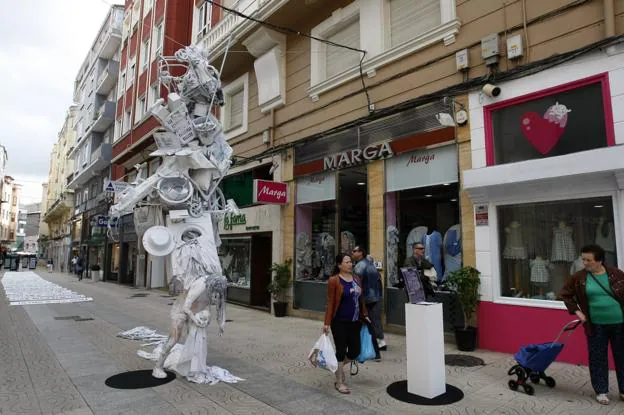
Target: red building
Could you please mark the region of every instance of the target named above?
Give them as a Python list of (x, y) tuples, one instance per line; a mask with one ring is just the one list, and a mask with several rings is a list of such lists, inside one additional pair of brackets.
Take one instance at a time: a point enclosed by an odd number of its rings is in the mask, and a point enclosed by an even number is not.
[(126, 0), (125, 5), (120, 63), (119, 87), (116, 114), (115, 137), (112, 153), (113, 180), (118, 180), (129, 173), (135, 164), (145, 162), (150, 146), (154, 144), (152, 135), (159, 126), (158, 122), (148, 114), (148, 109), (158, 98), (166, 96), (166, 89), (159, 84), (159, 76), (158, 55), (171, 56), (179, 49), (192, 43), (193, 2), (186, 0)]

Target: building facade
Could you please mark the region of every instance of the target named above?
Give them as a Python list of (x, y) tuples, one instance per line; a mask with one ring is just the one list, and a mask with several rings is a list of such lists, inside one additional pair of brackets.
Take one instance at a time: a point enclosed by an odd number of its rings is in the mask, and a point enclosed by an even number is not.
[(54, 145), (50, 157), (50, 165), (45, 198), (46, 210), (42, 213), (43, 221), (48, 225), (48, 237), (42, 248), (46, 258), (54, 260), (54, 270), (63, 271), (68, 269), (69, 258), (71, 253), (71, 240), (70, 235), (74, 205), (74, 191), (67, 187), (67, 179), (74, 170), (73, 159), (68, 157), (76, 142), (75, 120), (79, 110), (78, 106), (72, 104), (67, 111), (63, 125), (58, 135), (58, 140)]
[[(324, 308), (326, 285), (334, 255), (359, 243), (369, 249), (384, 277), (385, 325), (399, 329), (404, 323), (402, 292), (392, 286), (415, 241), (423, 241), (441, 280), (460, 265), (475, 265), (482, 271), (484, 304), (500, 286), (489, 283), (500, 273), (482, 254), (474, 235), (483, 233), (481, 222), (476, 222), (474, 200), (489, 202), (490, 224), (496, 198), (489, 199), (467, 188), (472, 169), (493, 179), (499, 153), (512, 151), (493, 142), (487, 156), (480, 134), (487, 128), (494, 128), (490, 137), (502, 134), (501, 122), (514, 119), (515, 113), (489, 119), (472, 111), (483, 112), (493, 94), (492, 115), (506, 90), (504, 81), (524, 85), (551, 67), (577, 78), (590, 77), (595, 100), (599, 100), (596, 90), (604, 90), (602, 97), (617, 95), (604, 89), (606, 75), (566, 69), (570, 59), (609, 49), (609, 54), (620, 56), (623, 8), (618, 2), (515, 1), (407, 0), (357, 0), (300, 2), (271, 0), (230, 2), (239, 12), (293, 31), (288, 35), (205, 2), (195, 2), (193, 38), (219, 66), (226, 56), (222, 74), (226, 103), (219, 113), (240, 169), (255, 167), (259, 164), (278, 165), (279, 181), (288, 183), (289, 203), (280, 208), (282, 248), (273, 254), (274, 262), (293, 257), (295, 280), (290, 300), (291, 314), (319, 318)], [(482, 348), (504, 349), (489, 340), (500, 320), (482, 326), (483, 314), (478, 315)], [(518, 348), (524, 331), (519, 332), (504, 346)], [(445, 307), (445, 327), (451, 330), (455, 319)], [(501, 88), (492, 94), (493, 86), (481, 91), (488, 83)], [(524, 285), (517, 287), (513, 275), (514, 296)], [(612, 206), (601, 199), (594, 206)], [(552, 295), (550, 288), (534, 295)], [(297, 34), (306, 32), (319, 40)], [(605, 215), (606, 224), (614, 215)]]
[(26, 221), (24, 229), (24, 242), (23, 251), (36, 254), (38, 258), (42, 256), (39, 250), (39, 242), (40, 234), (39, 236), (40, 226), (39, 226), (41, 219), (41, 203), (34, 203), (32, 204), (24, 205), (23, 209), (26, 215)]
[[(112, 180), (133, 182), (137, 177), (139, 167), (143, 179), (154, 173), (160, 162), (159, 158), (152, 159), (147, 155), (155, 149), (153, 134), (159, 127), (159, 123), (149, 115), (148, 109), (166, 93), (159, 80), (160, 70), (159, 56), (172, 56), (177, 50), (191, 42), (193, 7), (192, 2), (176, 0), (126, 0), (122, 31), (122, 39), (114, 142), (112, 152)], [(117, 238), (109, 243), (111, 274), (118, 282), (152, 288), (164, 287), (168, 284), (162, 276), (152, 278), (151, 269), (152, 258), (144, 250), (135, 230), (133, 216), (129, 215), (122, 219), (118, 226)], [(177, 75), (175, 68), (171, 74)]]
[(74, 205), (72, 221), (72, 255), (81, 255), (84, 259), (87, 270), (96, 265), (104, 270), (103, 276), (107, 277), (106, 260), (110, 254), (106, 251), (107, 243), (106, 220), (110, 201), (103, 190), (110, 177), (110, 165), (115, 131), (115, 117), (120, 59), (120, 50), (124, 12), (123, 6), (111, 6), (76, 78), (74, 96), (79, 109), (75, 120), (76, 143), (69, 154), (73, 161), (73, 170), (67, 178), (68, 188), (74, 190)]
[(0, 246), (5, 252), (8, 250), (15, 250), (16, 246), (17, 236), (19, 228), (19, 206), (21, 191), (21, 185), (15, 182), (13, 177), (5, 175), (2, 180), (2, 203), (0, 203), (0, 231), (1, 233)]

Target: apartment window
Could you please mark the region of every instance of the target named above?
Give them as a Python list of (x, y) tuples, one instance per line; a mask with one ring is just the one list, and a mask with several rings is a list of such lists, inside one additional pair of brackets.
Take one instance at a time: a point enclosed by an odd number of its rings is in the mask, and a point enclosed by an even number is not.
[(113, 141), (115, 142), (121, 137), (123, 129), (123, 119), (121, 118), (122, 119), (117, 119), (116, 122), (114, 130), (114, 139)]
[(124, 70), (121, 74), (120, 80), (119, 82), (120, 90), (120, 95), (119, 93), (120, 97), (126, 89), (125, 87), (126, 81), (126, 73)]
[(196, 39), (198, 40), (208, 33), (211, 27), (212, 11), (212, 4), (206, 1), (204, 1), (198, 10), (197, 19), (197, 32)]
[(159, 82), (149, 87), (151, 88), (150, 89), (149, 94), (149, 106), (151, 107), (160, 97), (160, 84)]
[(156, 25), (153, 31), (152, 40), (153, 43), (152, 48), (153, 52), (152, 55), (155, 56), (162, 52), (163, 40), (164, 32), (163, 27), (163, 23), (162, 21)]
[(143, 15), (145, 16), (151, 9), (153, 5), (153, 0), (144, 0), (144, 6)]
[(440, 0), (389, 0), (389, 46), (393, 48), (417, 37), (437, 27), (441, 24), (441, 7)]
[(142, 42), (141, 49), (141, 63), (140, 61), (141, 68), (141, 72), (142, 72), (147, 69), (147, 68), (149, 61), (149, 39), (147, 39)]
[(248, 118), (248, 82), (249, 76), (247, 72), (246, 74), (237, 79), (223, 88), (225, 104), (221, 112), (221, 120), (225, 130), (227, 139), (246, 133), (248, 128), (247, 124)]
[(127, 87), (131, 86), (134, 80), (135, 75), (136, 63), (136, 57), (134, 57), (130, 62), (130, 64), (128, 72), (127, 83)]
[(124, 112), (123, 127), (123, 131), (124, 135), (130, 128), (131, 120), (131, 108), (129, 108)]
[(17, 204), (17, 196), (13, 196), (13, 206), (16, 206)]
[(147, 104), (147, 99), (146, 95), (141, 96), (137, 101), (135, 115), (135, 123), (136, 123), (140, 122), (143, 118), (146, 112)]
[[(313, 86), (333, 77), (342, 72), (358, 65), (362, 55), (357, 52), (332, 46), (313, 40), (311, 54), (311, 82)], [(313, 36), (355, 48), (360, 48), (360, 1), (355, 1), (312, 29)]]

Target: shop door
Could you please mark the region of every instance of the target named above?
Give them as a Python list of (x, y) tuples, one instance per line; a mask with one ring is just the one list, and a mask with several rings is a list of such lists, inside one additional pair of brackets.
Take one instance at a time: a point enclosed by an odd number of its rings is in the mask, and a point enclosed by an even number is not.
[(251, 262), (251, 305), (270, 309), (270, 295), (267, 290), (267, 287), (270, 282), (270, 269), (272, 262), (272, 237), (269, 235), (255, 235), (252, 237)]

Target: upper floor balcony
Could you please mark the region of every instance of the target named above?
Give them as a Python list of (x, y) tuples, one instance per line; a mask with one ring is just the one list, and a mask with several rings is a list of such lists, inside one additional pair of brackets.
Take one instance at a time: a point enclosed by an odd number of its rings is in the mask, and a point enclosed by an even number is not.
[(98, 175), (103, 170), (109, 166), (112, 158), (112, 145), (108, 143), (103, 143), (92, 152), (90, 153), (88, 158), (81, 162), (77, 163), (78, 166), (68, 180), (67, 188), (71, 189), (75, 189), (82, 186), (94, 176)]
[[(224, 51), (230, 37), (234, 40), (240, 39), (259, 24), (255, 22), (241, 17), (232, 13), (224, 12), (222, 20), (218, 23), (204, 36), (196, 43), (207, 52), (208, 56), (211, 61), (221, 55)], [(239, 0), (233, 8), (245, 15), (252, 16), (258, 20), (265, 20), (291, 1), (289, 0)]]
[(119, 62), (112, 60), (108, 60), (106, 66), (102, 69), (101, 73), (98, 78), (97, 83), (96, 93), (102, 95), (108, 95), (115, 86), (116, 85), (119, 73)]
[(93, 123), (91, 126), (91, 130), (95, 132), (104, 132), (113, 124), (115, 116), (116, 107), (115, 102), (111, 101), (104, 101), (104, 102), (93, 116)]
[(74, 197), (73, 192), (66, 189), (60, 195), (48, 208), (43, 214), (43, 222), (49, 223), (59, 219), (65, 214), (73, 209), (74, 200), (73, 197)]
[(95, 56), (106, 59), (111, 59), (121, 45), (122, 27), (122, 16), (121, 19), (115, 9), (113, 9), (104, 23), (93, 48)]

